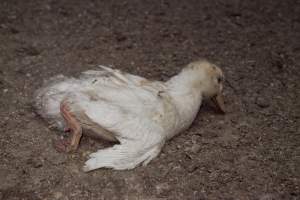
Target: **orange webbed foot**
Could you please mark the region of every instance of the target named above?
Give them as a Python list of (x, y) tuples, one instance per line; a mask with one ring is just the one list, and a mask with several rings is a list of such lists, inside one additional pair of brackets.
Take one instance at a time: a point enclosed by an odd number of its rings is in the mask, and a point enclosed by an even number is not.
[(66, 127), (64, 128), (64, 132), (69, 132), (68, 138), (64, 138), (56, 141), (54, 143), (55, 148), (60, 152), (67, 152), (76, 151), (79, 145), (80, 140), (82, 135), (82, 129), (79, 122), (76, 118), (74, 114), (72, 112), (69, 106), (69, 104), (67, 100), (65, 100), (61, 102), (60, 107), (60, 111), (66, 123)]

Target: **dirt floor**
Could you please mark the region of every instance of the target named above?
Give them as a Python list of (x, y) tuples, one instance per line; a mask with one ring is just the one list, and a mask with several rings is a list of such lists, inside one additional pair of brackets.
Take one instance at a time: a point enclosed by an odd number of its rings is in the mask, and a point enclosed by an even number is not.
[[(202, 199), (245, 199), (255, 200), (300, 199), (300, 139), (299, 120), (300, 116), (299, 23), (300, 6), (297, 0), (236, 1), (208, 0), (195, 1), (168, 0), (152, 1), (114, 1), (46, 0), (34, 1), (0, 0), (0, 173), (0, 199), (52, 200), (119, 199), (171, 199)], [(35, 114), (32, 105), (33, 92), (48, 78), (61, 73), (74, 76), (87, 69), (95, 69), (98, 64), (111, 65), (122, 70), (154, 79), (165, 80), (176, 73), (186, 64), (202, 57), (207, 58), (221, 66), (226, 75), (225, 94), (228, 113), (224, 116), (218, 114), (205, 103), (191, 128), (166, 144), (161, 154), (147, 166), (127, 171), (116, 171), (108, 169), (101, 169), (85, 174), (81, 169), (88, 154), (108, 144), (88, 138), (83, 138), (80, 148), (76, 154), (59, 154), (52, 148), (52, 140), (58, 137), (59, 132), (48, 129), (47, 125)]]

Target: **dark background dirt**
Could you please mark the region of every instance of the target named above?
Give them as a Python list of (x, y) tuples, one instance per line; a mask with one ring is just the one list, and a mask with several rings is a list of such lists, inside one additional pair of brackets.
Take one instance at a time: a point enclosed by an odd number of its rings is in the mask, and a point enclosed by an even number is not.
[[(0, 0), (0, 7), (0, 195), (0, 199), (49, 199), (232, 199), (257, 199), (261, 200), (280, 199), (300, 199), (300, 146), (299, 129), (300, 105), (299, 96), (300, 86), (299, 53), (300, 49), (299, 32), (299, 1), (288, 0), (248, 1), (213, 1), (209, 0), (195, 1), (166, 0), (156, 1), (84, 1), (58, 0), (24, 1)], [(191, 128), (166, 144), (162, 153), (147, 166), (128, 171), (117, 171), (102, 169), (89, 173), (84, 173), (80, 170), (88, 154), (106, 144), (87, 138), (83, 138), (79, 152), (72, 154), (59, 154), (52, 147), (52, 140), (58, 137), (59, 132), (49, 130), (46, 125), (34, 112), (31, 106), (33, 92), (48, 78), (61, 73), (74, 76), (85, 70), (95, 68), (96, 64), (111, 65), (117, 68), (149, 78), (164, 80), (178, 72), (184, 65), (201, 57), (208, 58), (221, 66), (226, 74), (225, 92), (228, 114), (224, 116), (216, 114), (210, 106), (204, 105)]]

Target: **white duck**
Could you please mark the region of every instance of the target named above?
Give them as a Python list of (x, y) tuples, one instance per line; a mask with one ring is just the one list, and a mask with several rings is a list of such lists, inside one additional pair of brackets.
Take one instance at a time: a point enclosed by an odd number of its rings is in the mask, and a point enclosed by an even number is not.
[(61, 141), (56, 144), (57, 148), (64, 151), (76, 150), (82, 135), (82, 130), (86, 133), (109, 141), (120, 142), (112, 147), (100, 150), (90, 155), (90, 159), (86, 161), (83, 171), (89, 171), (104, 167), (118, 170), (131, 169), (141, 163), (145, 165), (158, 155), (166, 141), (190, 126), (196, 116), (203, 99), (212, 98), (220, 110), (224, 112), (224, 106), (222, 98), (222, 88), (223, 74), (219, 67), (204, 60), (189, 63), (178, 75), (165, 82), (153, 81), (106, 67), (100, 66), (101, 70), (97, 71), (90, 70), (82, 73), (80, 79), (66, 78), (61, 75), (55, 78), (45, 87), (37, 91), (36, 98), (36, 106), (40, 115), (46, 119), (53, 125), (59, 128), (68, 127), (70, 131), (70, 137)]

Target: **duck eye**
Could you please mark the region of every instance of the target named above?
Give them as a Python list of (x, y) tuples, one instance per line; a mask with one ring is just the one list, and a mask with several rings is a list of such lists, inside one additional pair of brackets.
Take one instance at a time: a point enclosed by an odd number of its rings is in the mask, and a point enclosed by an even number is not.
[(217, 80), (217, 81), (219, 85), (222, 81), (222, 77), (220, 76), (216, 78), (218, 79)]

